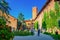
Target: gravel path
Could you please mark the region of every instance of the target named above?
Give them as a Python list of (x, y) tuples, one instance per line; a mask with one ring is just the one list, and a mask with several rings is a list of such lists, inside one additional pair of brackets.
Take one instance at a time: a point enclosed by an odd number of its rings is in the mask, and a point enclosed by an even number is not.
[(51, 36), (40, 33), (40, 37), (39, 35), (38, 37), (36, 31), (34, 36), (15, 36), (13, 40), (54, 40)]

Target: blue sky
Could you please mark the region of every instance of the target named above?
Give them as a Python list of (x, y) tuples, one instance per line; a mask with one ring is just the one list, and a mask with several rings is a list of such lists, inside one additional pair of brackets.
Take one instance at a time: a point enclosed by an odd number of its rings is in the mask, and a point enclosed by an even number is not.
[(32, 7), (36, 6), (38, 9), (38, 13), (42, 8), (43, 6), (46, 2), (46, 0), (6, 0), (9, 4), (9, 5), (12, 10), (10, 10), (10, 14), (16, 18), (18, 17), (19, 13), (22, 13), (24, 16), (25, 20), (31, 19), (32, 17)]

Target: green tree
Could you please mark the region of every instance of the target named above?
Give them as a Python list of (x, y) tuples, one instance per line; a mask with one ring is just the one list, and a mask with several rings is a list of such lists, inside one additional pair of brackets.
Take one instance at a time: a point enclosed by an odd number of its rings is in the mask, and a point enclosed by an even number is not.
[(21, 26), (23, 29), (25, 24), (24, 20), (24, 16), (21, 12), (18, 16), (18, 25), (17, 29), (19, 30)]
[(18, 16), (18, 21), (23, 22), (24, 20), (24, 16), (21, 12)]
[(59, 25), (60, 15), (60, 4), (57, 3), (59, 2), (55, 2), (55, 9), (56, 19), (57, 23), (56, 21), (57, 25), (58, 29), (59, 27), (60, 23)]
[(4, 11), (7, 15), (8, 14), (10, 9), (11, 9), (8, 4), (5, 0), (0, 0), (0, 9), (4, 14)]
[(4, 18), (0, 17), (0, 27), (1, 25), (5, 26), (6, 24), (6, 20), (5, 22)]
[(44, 29), (46, 29), (46, 24), (44, 20), (42, 23), (43, 30)]
[[(8, 2), (7, 2), (4, 0), (0, 0), (0, 11), (2, 12), (2, 16), (0, 16), (0, 17), (5, 18), (6, 21), (9, 21), (7, 19), (9, 18), (8, 14), (9, 16), (9, 10), (11, 10), (11, 8), (9, 6)], [(5, 13), (7, 16), (7, 17), (4, 15)]]
[(35, 31), (36, 30), (38, 30), (39, 26), (38, 22), (37, 20), (34, 24)]
[(9, 26), (6, 26), (6, 22), (5, 19), (1, 18), (0, 19), (0, 40), (11, 40), (9, 39), (14, 37), (13, 33), (10, 28)]
[(58, 19), (60, 16), (60, 7), (58, 3), (59, 2), (55, 2), (55, 10), (56, 12), (55, 13)]

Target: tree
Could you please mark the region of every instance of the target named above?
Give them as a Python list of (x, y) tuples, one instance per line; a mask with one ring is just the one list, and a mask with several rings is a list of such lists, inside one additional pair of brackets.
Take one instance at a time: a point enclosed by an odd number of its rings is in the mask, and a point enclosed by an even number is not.
[(21, 12), (18, 16), (18, 21), (23, 22), (24, 20), (24, 16)]
[(60, 18), (60, 8), (58, 2), (55, 2), (55, 10), (56, 12), (55, 13), (58, 19), (59, 16)]
[[(11, 9), (9, 6), (8, 2), (7, 2), (4, 0), (0, 0), (0, 11), (2, 12), (2, 16), (0, 16), (0, 17), (5, 18), (6, 22), (9, 22), (10, 24), (10, 21), (8, 21), (9, 15), (8, 17), (9, 13), (9, 9), (10, 11)], [(6, 14), (8, 16), (3, 15)]]
[[(9, 16), (8, 15), (9, 14), (9, 10), (12, 8), (10, 8), (8, 3), (4, 0), (0, 0), (0, 11), (2, 11), (2, 17), (6, 19), (6, 21)], [(6, 14), (7, 15), (7, 19), (6, 17), (4, 14)]]
[[(9, 39), (13, 37), (13, 34), (10, 28), (8, 28), (10, 27), (6, 25), (6, 21), (7, 21), (5, 16), (4, 15), (4, 14), (8, 15), (9, 13), (9, 9), (10, 9), (7, 2), (4, 0), (0, 0), (0, 11), (2, 11), (2, 16), (0, 16), (0, 40), (11, 40)], [(8, 17), (8, 16), (7, 15), (7, 17)]]
[(37, 20), (34, 24), (35, 31), (36, 30), (38, 30), (39, 26), (38, 22)]
[(46, 24), (44, 20), (42, 23), (43, 30), (44, 29), (46, 29)]
[(24, 20), (24, 16), (21, 12), (18, 16), (18, 24), (17, 28), (19, 31), (20, 27), (24, 28), (23, 24), (24, 26), (25, 24)]
[(55, 4), (55, 11), (57, 12), (55, 12), (57, 19), (57, 26), (59, 29), (60, 22), (59, 24), (60, 20), (59, 22), (60, 18), (60, 3), (59, 5), (57, 1)]
[(4, 18), (0, 17), (0, 27), (1, 25), (5, 26), (6, 24), (6, 20), (5, 22)]
[(4, 14), (4, 11), (7, 15), (8, 14), (10, 9), (11, 9), (8, 4), (5, 0), (0, 0), (0, 9)]
[(14, 37), (13, 33), (10, 28), (9, 26), (6, 26), (6, 22), (5, 19), (1, 18), (0, 19), (0, 40), (11, 40), (9, 39)]

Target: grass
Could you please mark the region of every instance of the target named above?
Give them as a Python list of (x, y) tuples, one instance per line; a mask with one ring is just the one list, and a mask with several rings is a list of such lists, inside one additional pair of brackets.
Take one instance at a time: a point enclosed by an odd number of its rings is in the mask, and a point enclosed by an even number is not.
[(33, 35), (35, 34), (28, 31), (15, 31), (14, 34), (16, 36), (28, 36)]
[(60, 40), (60, 35), (58, 33), (58, 35), (46, 32), (43, 34), (46, 34), (52, 36), (54, 40)]

